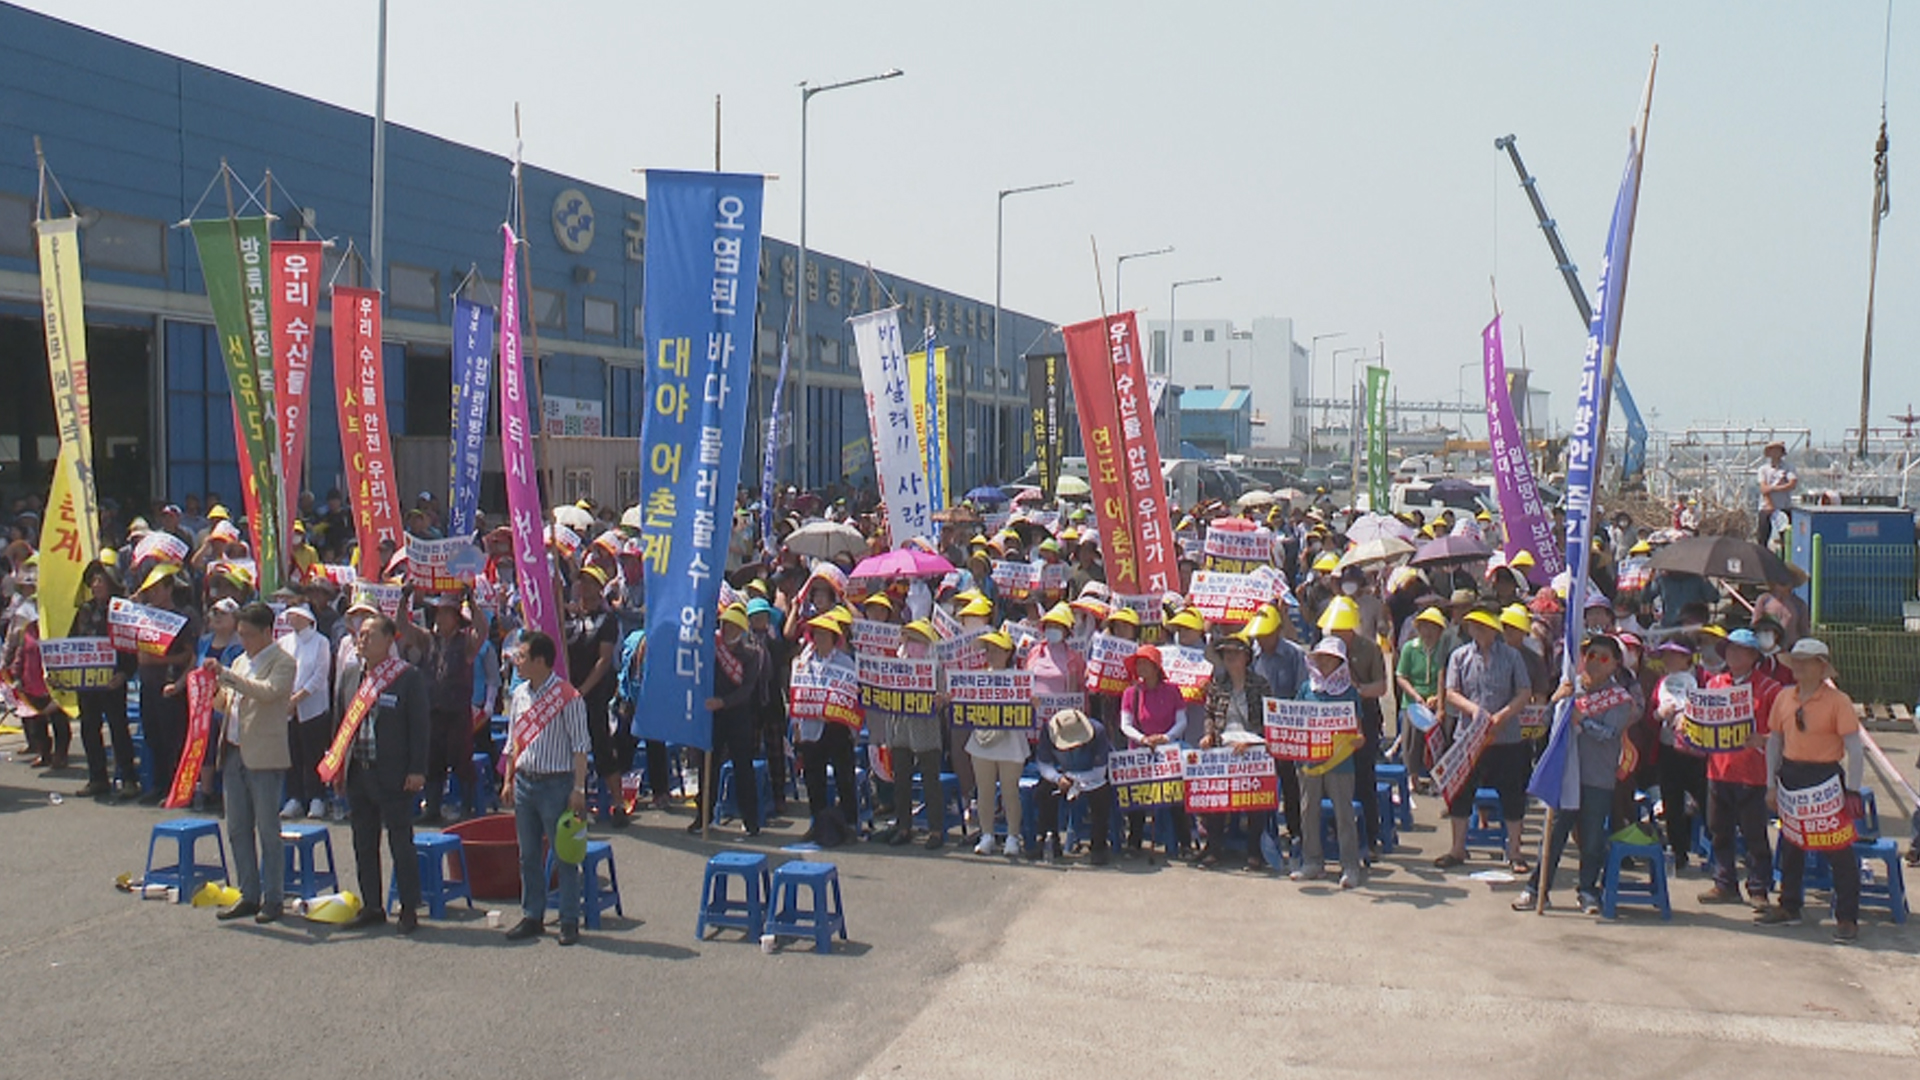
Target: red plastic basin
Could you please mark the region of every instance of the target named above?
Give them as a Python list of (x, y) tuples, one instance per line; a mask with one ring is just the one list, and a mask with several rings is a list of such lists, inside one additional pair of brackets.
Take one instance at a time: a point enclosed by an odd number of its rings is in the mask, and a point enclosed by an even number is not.
[(460, 837), (471, 882), (471, 891), (477, 899), (517, 900), (520, 896), (519, 855), (514, 816), (510, 814), (494, 814), (459, 822), (446, 827), (443, 831)]

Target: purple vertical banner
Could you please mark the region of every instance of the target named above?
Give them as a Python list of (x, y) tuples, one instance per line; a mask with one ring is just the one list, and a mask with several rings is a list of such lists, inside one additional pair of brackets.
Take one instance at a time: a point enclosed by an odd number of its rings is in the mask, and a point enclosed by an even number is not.
[(479, 304), (456, 298), (453, 307), (453, 363), (452, 448), (450, 472), (451, 493), (448, 536), (470, 537), (474, 533), (480, 491), (488, 413), (491, 403), (493, 314)]
[(762, 508), (760, 516), (763, 549), (770, 562), (778, 555), (778, 549), (774, 539), (774, 518), (776, 499), (776, 478), (780, 447), (786, 433), (781, 411), (789, 368), (791, 337), (794, 319), (794, 309), (790, 304), (782, 332), (778, 371), (769, 414), (762, 478)]
[(1509, 559), (1521, 549), (1530, 552), (1536, 561), (1528, 578), (1535, 586), (1546, 584), (1566, 565), (1535, 481), (1507, 388), (1500, 320), (1498, 314), (1483, 330), (1483, 377), (1491, 458), (1505, 539), (1503, 548)]
[[(500, 309), (501, 431), (503, 460), (518, 587), (523, 625), (545, 632), (558, 643), (563, 641), (551, 570), (547, 560), (542, 522), (543, 518), (529, 420), (529, 406), (520, 335), (516, 237), (510, 225), (502, 225), (504, 243)], [(564, 648), (557, 658), (556, 670), (566, 678)]]

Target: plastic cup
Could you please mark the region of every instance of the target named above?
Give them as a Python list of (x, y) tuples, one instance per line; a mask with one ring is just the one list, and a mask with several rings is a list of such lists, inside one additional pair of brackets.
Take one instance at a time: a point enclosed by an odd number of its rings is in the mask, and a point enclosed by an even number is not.
[(496, 929), (501, 927), (503, 920), (503, 913), (499, 910), (489, 910), (486, 914), (486, 920), (489, 928)]
[(760, 947), (763, 954), (770, 955), (774, 953), (777, 939), (775, 935), (771, 934), (763, 934), (760, 938)]

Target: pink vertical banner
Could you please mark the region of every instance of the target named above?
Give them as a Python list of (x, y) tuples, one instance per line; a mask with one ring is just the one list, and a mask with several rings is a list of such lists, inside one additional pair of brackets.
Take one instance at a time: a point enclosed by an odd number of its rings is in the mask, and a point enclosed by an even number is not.
[(518, 588), (524, 625), (544, 632), (562, 646), (556, 667), (565, 678), (565, 652), (552, 576), (546, 554), (541, 504), (529, 420), (530, 411), (521, 347), (517, 269), (517, 240), (510, 225), (503, 225), (504, 246), (499, 323), (499, 347), (501, 371), (501, 427), (502, 451)]
[(1537, 585), (1547, 583), (1566, 566), (1528, 460), (1526, 444), (1518, 428), (1507, 383), (1499, 315), (1483, 329), (1483, 376), (1490, 449), (1505, 538), (1503, 549), (1509, 559), (1520, 550), (1529, 551), (1536, 560), (1530, 580)]

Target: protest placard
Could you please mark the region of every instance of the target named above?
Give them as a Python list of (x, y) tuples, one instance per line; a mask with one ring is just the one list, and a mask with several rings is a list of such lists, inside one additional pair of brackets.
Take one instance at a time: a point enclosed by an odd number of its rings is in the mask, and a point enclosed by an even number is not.
[(1181, 754), (1185, 804), (1189, 813), (1218, 813), (1271, 811), (1278, 806), (1277, 772), (1272, 755), (1255, 750), (1236, 753), (1233, 748), (1185, 749)]
[(1203, 546), (1206, 570), (1210, 571), (1239, 574), (1249, 573), (1257, 567), (1270, 564), (1274, 548), (1272, 531), (1264, 527), (1251, 529), (1223, 528), (1214, 523), (1208, 527)]
[(1550, 727), (1552, 707), (1547, 704), (1524, 706), (1519, 715), (1520, 726), (1523, 740), (1530, 741), (1538, 741), (1546, 738)]
[(1068, 709), (1084, 712), (1086, 708), (1086, 698), (1083, 693), (1034, 694), (1033, 705), (1036, 727), (1047, 722), (1057, 712)]
[(407, 567), (407, 582), (418, 590), (430, 592), (457, 592), (473, 581), (485, 565), (485, 553), (467, 538), (458, 536), (441, 539), (429, 539), (408, 535), (406, 543)]
[(1778, 791), (1778, 809), (1781, 838), (1807, 851), (1834, 851), (1851, 847), (1857, 841), (1857, 830), (1846, 808), (1845, 795), (1839, 776), (1835, 775), (1809, 788), (1793, 789), (1781, 784)]
[(899, 624), (860, 618), (855, 618), (849, 630), (849, 642), (857, 655), (892, 656), (897, 653), (903, 642), (903, 627)]
[(1122, 812), (1185, 804), (1185, 791), (1182, 775), (1182, 749), (1177, 745), (1169, 743), (1155, 747), (1113, 751), (1109, 757), (1108, 774), (1115, 791), (1118, 807)]
[(1189, 594), (1191, 605), (1213, 623), (1242, 624), (1251, 620), (1261, 605), (1273, 600), (1273, 590), (1265, 577), (1247, 573), (1226, 573), (1204, 570), (1193, 573)]
[(790, 680), (789, 717), (795, 720), (813, 719), (837, 723), (858, 729), (862, 721), (860, 684), (857, 667), (842, 660), (824, 661), (814, 658), (795, 663)]
[(985, 667), (985, 648), (979, 640), (991, 631), (987, 628), (977, 628), (972, 630), (957, 632), (954, 637), (934, 642), (934, 655), (949, 671), (962, 670), (977, 670)]
[(1164, 679), (1181, 691), (1182, 699), (1189, 703), (1204, 702), (1213, 673), (1213, 665), (1202, 648), (1174, 645), (1164, 645), (1159, 648), (1162, 654)]
[(1273, 757), (1301, 763), (1324, 764), (1334, 759), (1337, 734), (1358, 734), (1357, 710), (1351, 701), (1315, 702), (1268, 698), (1263, 698), (1264, 732), (1268, 749)]
[(1087, 655), (1085, 686), (1089, 692), (1117, 695), (1129, 685), (1124, 664), (1137, 648), (1134, 642), (1104, 633), (1096, 633), (1091, 640)]
[(134, 652), (153, 657), (164, 656), (171, 648), (175, 638), (188, 621), (186, 616), (116, 597), (109, 602), (109, 636), (112, 646), (119, 651)]
[(991, 578), (1000, 599), (1004, 601), (1023, 601), (1029, 598), (1039, 583), (1040, 568), (1032, 563), (998, 560), (992, 563)]
[(372, 605), (389, 618), (394, 618), (398, 616), (403, 597), (403, 586), (379, 582), (355, 581), (352, 586), (350, 597), (350, 605), (365, 603)]
[(856, 666), (860, 690), (860, 703), (864, 709), (904, 715), (924, 716), (933, 714), (936, 685), (936, 661), (931, 658), (915, 659), (859, 655)]
[(1679, 728), (1680, 737), (1690, 747), (1709, 754), (1733, 753), (1745, 748), (1752, 739), (1756, 729), (1751, 684), (1712, 689), (1693, 688), (1688, 691), (1686, 707)]
[(144, 534), (134, 546), (134, 561), (136, 565), (145, 563), (151, 560), (162, 563), (185, 564), (188, 554), (188, 545), (180, 537), (168, 532), (156, 530)]
[(115, 674), (116, 652), (112, 639), (104, 637), (74, 637), (41, 641), (40, 648), (47, 686), (52, 690), (75, 691), (109, 689)]
[(955, 727), (1000, 730), (1032, 730), (1034, 726), (1034, 709), (1031, 672), (1016, 670), (993, 671), (950, 671), (947, 677)]
[(1461, 794), (1472, 779), (1477, 761), (1492, 735), (1490, 715), (1477, 711), (1473, 714), (1459, 719), (1455, 727), (1452, 740), (1444, 752), (1431, 766), (1431, 776), (1445, 802), (1451, 802)]

